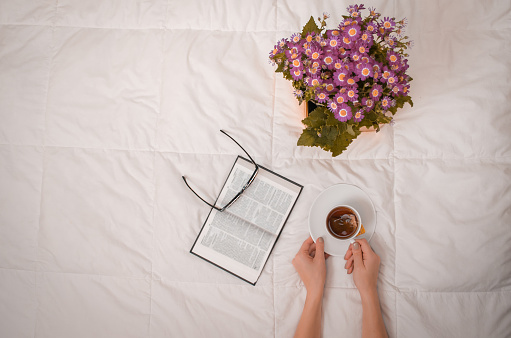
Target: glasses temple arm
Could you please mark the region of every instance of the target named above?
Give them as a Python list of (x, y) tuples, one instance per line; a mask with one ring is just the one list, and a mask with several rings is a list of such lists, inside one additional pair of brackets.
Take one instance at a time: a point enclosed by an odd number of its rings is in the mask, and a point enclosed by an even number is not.
[(187, 182), (185, 177), (183, 175), (182, 178), (185, 183), (190, 190), (201, 200), (209, 206), (215, 209), (219, 210), (219, 208), (214, 205), (211, 204), (205, 200), (194, 191)]
[(221, 132), (227, 136), (239, 146), (249, 158), (252, 162), (253, 163), (257, 166), (256, 162), (253, 159), (243, 147), (232, 137), (224, 131), (222, 130), (219, 131)]

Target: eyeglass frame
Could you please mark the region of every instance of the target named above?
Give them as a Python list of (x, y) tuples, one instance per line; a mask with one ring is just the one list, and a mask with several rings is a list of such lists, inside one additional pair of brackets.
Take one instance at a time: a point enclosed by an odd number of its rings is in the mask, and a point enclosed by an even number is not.
[(256, 177), (258, 173), (260, 168), (259, 166), (242, 146), (231, 136), (223, 130), (219, 131), (227, 136), (239, 146), (248, 157), (250, 161), (255, 167), (254, 171), (251, 176), (247, 182), (242, 188), (225, 206), (221, 208), (216, 206), (216, 201), (212, 204), (208, 202), (192, 189), (188, 183), (184, 175), (183, 174), (182, 178), (189, 189), (202, 201), (212, 208), (220, 212), (224, 211), (240, 198), (244, 191), (252, 184)]

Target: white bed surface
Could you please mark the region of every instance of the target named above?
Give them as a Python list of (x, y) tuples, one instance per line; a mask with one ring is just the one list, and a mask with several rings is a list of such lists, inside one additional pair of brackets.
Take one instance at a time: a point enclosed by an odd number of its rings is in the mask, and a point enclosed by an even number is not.
[[(415, 43), (409, 58), (413, 106), (399, 110), (393, 126), (385, 126), (380, 132), (361, 135), (344, 154), (335, 158), (317, 148), (296, 147), (302, 128), (303, 109), (293, 97), (291, 85), (268, 63), (267, 55), (276, 41), (300, 30), (310, 17), (330, 13), (329, 27), (336, 26), (350, 1), (225, 1), (22, 0), (0, 0), (0, 337), (292, 337), (305, 300), (305, 289), (290, 262), (308, 233), (307, 222), (309, 207), (320, 192), (336, 183), (356, 184), (369, 194), (377, 210), (377, 228), (371, 244), (381, 258), (379, 288), (385, 323), (391, 337), (511, 337), (511, 2), (496, 1), (367, 1), (365, 7), (374, 6), (385, 16), (409, 19), (408, 34)], [(256, 287), (250, 285), (188, 253), (209, 211), (186, 187), (180, 177), (184, 174), (213, 201), (240, 150), (218, 130), (227, 129), (261, 164), (305, 186)], [(329, 258), (322, 327), (325, 337), (361, 335), (361, 304), (351, 276), (345, 274), (343, 257)]]

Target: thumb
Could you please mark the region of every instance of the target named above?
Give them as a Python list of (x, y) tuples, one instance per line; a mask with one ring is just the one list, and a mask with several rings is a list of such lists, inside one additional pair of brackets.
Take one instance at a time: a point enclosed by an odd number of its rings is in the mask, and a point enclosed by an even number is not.
[(315, 258), (317, 258), (320, 260), (325, 260), (324, 253), (324, 241), (322, 237), (319, 237), (316, 242), (316, 251)]
[(362, 255), (362, 250), (360, 245), (358, 242), (354, 242), (352, 246), (352, 250), (354, 261), (355, 268), (356, 267), (364, 267)]

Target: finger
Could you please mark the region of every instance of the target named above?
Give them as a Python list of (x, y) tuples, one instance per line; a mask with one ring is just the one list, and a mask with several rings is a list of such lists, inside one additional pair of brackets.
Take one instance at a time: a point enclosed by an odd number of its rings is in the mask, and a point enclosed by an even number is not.
[(369, 244), (365, 238), (363, 239), (359, 239), (355, 240), (356, 242), (360, 244), (362, 251), (364, 254), (364, 255), (368, 254), (369, 255), (373, 253), (375, 253), (374, 252)]
[(331, 255), (326, 253), (323, 255), (325, 256), (325, 260), (329, 258), (330, 256), (331, 258)]
[(362, 255), (362, 250), (360, 244), (357, 242), (356, 241), (353, 245), (353, 252), (354, 266), (358, 268), (359, 267), (364, 267)]
[(344, 268), (347, 269), (351, 268), (353, 264), (354, 259), (353, 258), (352, 256), (351, 258), (346, 261)]
[(324, 241), (322, 237), (319, 237), (316, 242), (316, 257), (320, 260), (324, 261), (325, 260), (324, 253)]
[(352, 245), (351, 243), (344, 257), (345, 260), (348, 260), (352, 255)]
[(314, 251), (310, 252), (309, 255), (310, 257), (314, 258), (316, 253), (315, 249)]
[(308, 249), (311, 244), (314, 243), (313, 238), (309, 236), (302, 244), (300, 251), (303, 251), (308, 253)]
[(316, 243), (312, 243), (308, 249), (309, 255), (313, 256), (311, 254), (316, 251)]
[(353, 270), (354, 270), (354, 266), (350, 267), (347, 271), (347, 274), (352, 274)]

